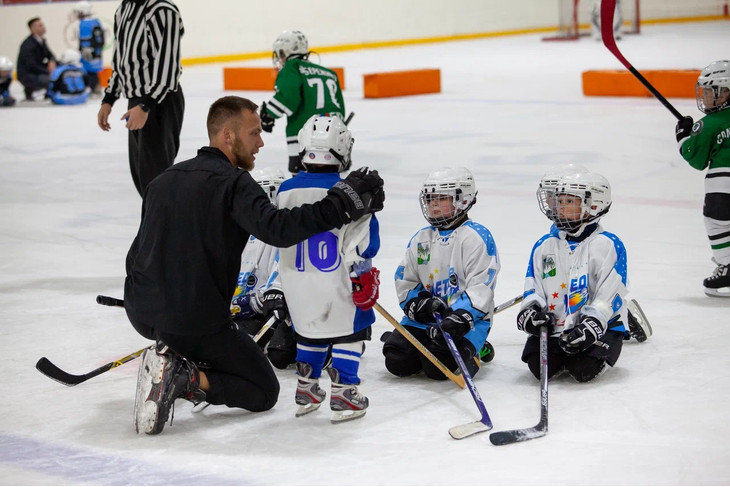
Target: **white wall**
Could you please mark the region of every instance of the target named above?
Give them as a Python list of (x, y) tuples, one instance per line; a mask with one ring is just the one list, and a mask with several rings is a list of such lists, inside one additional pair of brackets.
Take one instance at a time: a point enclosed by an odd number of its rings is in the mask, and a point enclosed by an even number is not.
[[(194, 58), (270, 51), (272, 40), (284, 29), (300, 29), (309, 37), (311, 47), (333, 46), (463, 34), (498, 32), (514, 30), (549, 28), (557, 24), (559, 0), (391, 0), (349, 0), (340, 2), (329, 0), (175, 0), (182, 14), (186, 32), (183, 42), (183, 58)], [(19, 45), (28, 34), (27, 20), (35, 16), (42, 17), (48, 29), (47, 38), (52, 49), (59, 57), (63, 50), (74, 46), (70, 15), (74, 2), (25, 5), (0, 6), (0, 54), (16, 59)], [(641, 15), (644, 20), (721, 15), (728, 0), (641, 0)], [(114, 12), (120, 1), (93, 1), (94, 12), (111, 27)], [(110, 50), (105, 53), (109, 63)]]

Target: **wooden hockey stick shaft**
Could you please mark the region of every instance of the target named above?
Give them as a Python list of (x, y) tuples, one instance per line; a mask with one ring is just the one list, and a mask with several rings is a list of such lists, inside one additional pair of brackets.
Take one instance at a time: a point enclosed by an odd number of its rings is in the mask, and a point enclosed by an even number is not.
[(610, 52), (640, 81), (679, 121), (684, 118), (668, 100), (663, 96), (656, 89), (642, 74), (635, 69), (621, 53), (618, 49), (614, 36), (613, 23), (615, 12), (616, 0), (602, 0), (601, 5), (601, 31), (603, 43)]
[(448, 378), (462, 389), (466, 387), (465, 378), (461, 375), (456, 375), (450, 370), (430, 351), (403, 326), (378, 303), (376, 301), (374, 308), (388, 321), (421, 353)]

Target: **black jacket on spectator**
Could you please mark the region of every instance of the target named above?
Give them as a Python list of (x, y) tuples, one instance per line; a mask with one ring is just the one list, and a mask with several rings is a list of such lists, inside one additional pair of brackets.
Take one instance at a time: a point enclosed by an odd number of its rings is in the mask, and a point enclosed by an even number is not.
[(17, 77), (19, 82), (24, 85), (33, 84), (38, 75), (49, 75), (47, 66), (49, 61), (55, 61), (55, 57), (45, 42), (41, 43), (32, 35), (25, 39), (21, 45), (17, 63)]
[(280, 247), (288, 247), (317, 234), (342, 225), (346, 217), (339, 214), (330, 195), (320, 202), (291, 209), (277, 210), (264, 192), (247, 171), (234, 167), (220, 150), (210, 147), (202, 147), (195, 158), (173, 165), (150, 183), (144, 196), (140, 228), (127, 256), (124, 301), (127, 314), (133, 324), (143, 324), (158, 331), (178, 335), (197, 336), (214, 333), (231, 323), (230, 303), (236, 287), (242, 252), (251, 235), (269, 244)]

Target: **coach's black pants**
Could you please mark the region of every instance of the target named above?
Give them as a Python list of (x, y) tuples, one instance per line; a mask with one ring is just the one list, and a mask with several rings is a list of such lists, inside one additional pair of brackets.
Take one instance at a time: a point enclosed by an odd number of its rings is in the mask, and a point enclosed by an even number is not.
[(201, 369), (206, 375), (211, 387), (206, 393), (206, 401), (215, 405), (224, 404), (229, 407), (235, 407), (257, 412), (271, 409), (277, 402), (280, 389), (280, 385), (272, 367), (261, 349), (246, 332), (233, 323), (213, 334), (198, 336), (188, 336), (157, 332), (145, 325), (132, 322), (136, 330), (148, 339), (159, 339), (177, 353), (201, 365)]
[[(158, 175), (172, 165), (178, 152), (180, 136), (183, 120), (185, 102), (181, 86), (176, 92), (169, 92), (161, 103), (149, 112), (148, 118), (143, 128), (139, 130), (129, 131), (128, 141), (130, 170), (137, 191), (142, 195), (148, 184)], [(128, 109), (140, 104), (141, 98), (131, 98), (128, 103)]]

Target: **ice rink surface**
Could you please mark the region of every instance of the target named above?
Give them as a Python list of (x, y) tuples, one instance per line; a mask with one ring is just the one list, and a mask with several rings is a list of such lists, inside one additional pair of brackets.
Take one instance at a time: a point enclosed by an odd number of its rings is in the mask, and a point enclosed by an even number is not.
[[(626, 244), (631, 290), (652, 322), (655, 335), (644, 343), (626, 342), (618, 364), (592, 383), (579, 385), (564, 375), (550, 383), (550, 428), (547, 437), (511, 446), (493, 447), (486, 433), (457, 442), (448, 436), (449, 427), (480, 418), (470, 394), (449, 382), (396, 378), (385, 371), (379, 336), (393, 327), (379, 315), (361, 365), (362, 391), (371, 398), (367, 416), (351, 423), (331, 425), (327, 408), (302, 418), (294, 418), (295, 370), (277, 371), (282, 387), (278, 404), (269, 412), (256, 414), (218, 406), (193, 415), (190, 403), (178, 400), (173, 422), (157, 437), (135, 435), (132, 416), (138, 359), (70, 389), (44, 377), (33, 366), (42, 355), (75, 375), (87, 372), (150, 344), (132, 329), (122, 309), (96, 305), (96, 294), (122, 297), (125, 256), (138, 227), (141, 201), (129, 176), (123, 102), (114, 107), (112, 132), (103, 134), (96, 125), (98, 100), (74, 107), (28, 105), (0, 110), (0, 353), (2, 360), (0, 415), (0, 484), (430, 485), (673, 485), (730, 483), (730, 300), (704, 296), (701, 282), (714, 268), (702, 218), (703, 174), (689, 167), (678, 154), (674, 136), (675, 118), (654, 98), (591, 98), (581, 95), (581, 72), (591, 69), (623, 69), (599, 41), (542, 43), (537, 34), (409, 47), (322, 54), (321, 64), (345, 67), (347, 110), (353, 111), (354, 165), (376, 167), (386, 180), (386, 209), (380, 213), (382, 248), (374, 263), (382, 271), (381, 304), (400, 318), (392, 277), (411, 236), (425, 224), (416, 199), (426, 173), (444, 166), (466, 165), (474, 174), (480, 196), (470, 216), (492, 230), (503, 264), (497, 286), (497, 304), (521, 294), (529, 251), (550, 226), (536, 205), (535, 190), (545, 169), (572, 161), (604, 174), (613, 186), (613, 207), (601, 223)], [(539, 418), (539, 385), (519, 359), (525, 337), (515, 326), (516, 307), (497, 315), (489, 338), (497, 357), (474, 378), (497, 430), (534, 426)], [(644, 26), (640, 36), (627, 36), (617, 45), (636, 69), (700, 69), (714, 60), (730, 58), (728, 21)], [(206, 142), (205, 118), (209, 104), (224, 94), (220, 64), (185, 68), (182, 80), (187, 106), (178, 161), (189, 159)], [(362, 74), (415, 68), (441, 68), (442, 94), (374, 100), (362, 97)], [(258, 157), (257, 165), (285, 167), (284, 121), (279, 121)], [(670, 99), (680, 113), (700, 116), (693, 99)], [(237, 92), (259, 103), (269, 98), (271, 92)], [(248, 65), (269, 65), (265, 59)]]

